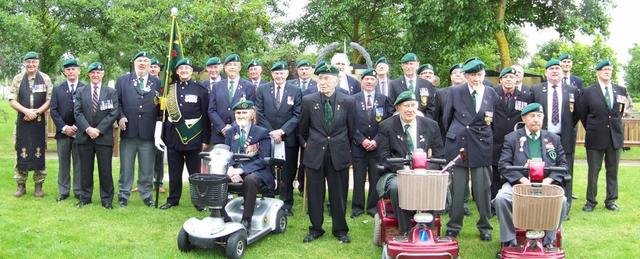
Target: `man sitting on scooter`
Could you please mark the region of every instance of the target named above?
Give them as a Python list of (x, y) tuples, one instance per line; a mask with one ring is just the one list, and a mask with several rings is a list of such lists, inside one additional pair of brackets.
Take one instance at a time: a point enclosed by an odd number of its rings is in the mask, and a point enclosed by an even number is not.
[[(271, 152), (271, 144), (268, 132), (265, 128), (258, 126), (254, 124), (256, 113), (254, 109), (254, 105), (252, 101), (242, 99), (232, 107), (233, 108), (236, 122), (225, 136), (225, 144), (230, 146), (232, 152), (251, 156), (250, 161), (235, 162), (228, 168), (227, 175), (232, 183), (242, 183), (241, 188), (244, 198), (244, 209), (241, 222), (249, 232), (255, 205), (256, 197), (259, 191), (266, 195), (273, 195), (273, 191), (275, 187), (275, 180), (270, 168), (264, 158), (270, 156)], [(234, 186), (230, 184), (230, 189)]]
[[(500, 225), (500, 235), (502, 246), (517, 246), (515, 228), (513, 223), (512, 206), (512, 186), (518, 184), (530, 184), (528, 171), (510, 171), (506, 170), (506, 166), (514, 165), (519, 166), (528, 164), (528, 161), (534, 159), (540, 159), (545, 162), (545, 166), (567, 167), (565, 153), (558, 136), (545, 130), (541, 129), (544, 119), (544, 115), (542, 105), (535, 103), (531, 103), (522, 109), (521, 114), (522, 120), (525, 124), (525, 127), (512, 132), (505, 136), (504, 143), (499, 162), (499, 171), (501, 176), (505, 178), (505, 182), (499, 191), (494, 201), (496, 212)], [(550, 172), (545, 171), (544, 179), (542, 180), (542, 184), (552, 184), (561, 185), (564, 179), (565, 172), (552, 171)], [(551, 246), (556, 236), (556, 230), (546, 232), (543, 245), (546, 247)], [(562, 210), (562, 216), (566, 213), (567, 207), (566, 198)]]
[[(402, 158), (418, 149), (422, 149), (426, 152), (430, 149), (432, 153), (432, 158), (443, 158), (444, 154), (443, 144), (438, 124), (433, 120), (423, 116), (417, 116), (418, 108), (418, 104), (415, 94), (411, 91), (404, 91), (396, 99), (394, 105), (398, 114), (388, 118), (381, 123), (379, 127), (379, 132), (376, 137), (376, 141), (379, 145), (378, 150), (379, 157), (382, 159), (385, 170), (381, 172), (382, 175), (377, 184), (377, 190), (381, 198), (387, 195), (390, 197), (398, 223), (399, 229), (402, 234), (407, 234), (411, 227), (410, 220), (414, 211), (401, 210), (399, 206), (398, 189), (396, 175), (396, 171), (402, 169), (402, 165), (390, 164), (384, 162), (386, 158)], [(431, 163), (428, 169), (439, 169), (439, 165)]]

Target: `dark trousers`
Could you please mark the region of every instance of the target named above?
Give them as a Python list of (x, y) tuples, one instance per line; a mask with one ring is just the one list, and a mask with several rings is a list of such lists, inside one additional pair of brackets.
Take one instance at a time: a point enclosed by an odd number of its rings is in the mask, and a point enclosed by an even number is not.
[(605, 204), (613, 204), (618, 198), (618, 185), (617, 180), (619, 160), (620, 158), (621, 149), (614, 149), (612, 146), (604, 150), (599, 150), (587, 149), (588, 175), (588, 181), (586, 197), (587, 203), (595, 206), (598, 203), (596, 199), (597, 193), (597, 185), (599, 172), (601, 168), (603, 159), (604, 158), (606, 174), (606, 193)]
[[(377, 167), (378, 157), (375, 151), (373, 152), (367, 152), (363, 158), (353, 158), (353, 186), (352, 209), (351, 208), (352, 213), (357, 212), (361, 212), (366, 209), (368, 214), (375, 214), (377, 211), (377, 205), (378, 195), (376, 187), (379, 177)], [(368, 176), (369, 184), (366, 206), (365, 205), (364, 198), (365, 176)]]
[(452, 193), (452, 199), (449, 222), (447, 224), (447, 231), (459, 233), (463, 225), (464, 211), (464, 197), (465, 189), (467, 189), (470, 175), (471, 175), (472, 191), (479, 213), (480, 214), (476, 226), (481, 233), (491, 233), (492, 227), (489, 221), (490, 211), (490, 191), (491, 167), (487, 166), (468, 169), (464, 167), (454, 166), (452, 181), (453, 190)]
[(501, 188), (505, 181), (502, 178), (498, 169), (498, 165), (493, 165), (492, 168), (491, 190), (491, 199), (494, 200), (498, 192)]
[(244, 203), (244, 208), (242, 218), (250, 221), (251, 217), (252, 217), (254, 212), (257, 194), (259, 192), (262, 185), (262, 180), (257, 174), (253, 173), (243, 177), (242, 191), (243, 195)]
[(345, 181), (348, 185), (348, 169), (339, 170), (335, 170), (330, 158), (330, 153), (325, 151), (323, 164), (318, 170), (307, 168), (307, 181), (308, 183), (307, 188), (309, 208), (309, 215), (312, 226), (309, 229), (310, 233), (319, 234), (325, 233), (322, 227), (324, 219), (323, 212), (324, 212), (325, 180), (327, 181), (329, 193), (329, 201), (331, 205), (330, 213), (332, 218), (332, 233), (336, 236), (347, 234), (349, 230), (345, 219), (346, 205), (343, 192)]
[(81, 170), (81, 182), (82, 190), (81, 201), (86, 202), (91, 202), (93, 187), (93, 181), (94, 161), (97, 157), (98, 170), (100, 189), (100, 197), (103, 205), (110, 204), (113, 202), (114, 190), (112, 174), (112, 158), (113, 146), (103, 145), (98, 145), (91, 141), (86, 144), (78, 144), (78, 149), (81, 162), (80, 164)]
[(164, 158), (164, 152), (160, 151), (156, 149), (155, 155), (154, 174), (154, 189), (156, 186), (162, 186), (163, 179), (164, 175), (164, 166), (163, 162)]
[(285, 154), (286, 160), (283, 168), (281, 177), (282, 179), (282, 183), (280, 195), (280, 199), (284, 202), (283, 209), (287, 209), (291, 210), (293, 206), (294, 201), (293, 196), (293, 182), (295, 179), (297, 167), (297, 163), (298, 153), (299, 147), (285, 147)]
[(565, 192), (565, 197), (567, 198), (568, 208), (571, 208), (573, 191), (572, 193), (573, 177), (573, 166), (575, 157), (574, 153), (566, 153), (565, 155), (567, 163), (568, 174), (570, 175), (572, 180), (567, 184), (564, 186)]
[(303, 163), (304, 157), (304, 150), (305, 150), (302, 146), (300, 147), (299, 156), (297, 178), (299, 185), (298, 189), (300, 193), (304, 193), (305, 174), (305, 170), (306, 168)]
[(167, 156), (169, 171), (169, 195), (167, 199), (167, 203), (178, 205), (180, 201), (182, 190), (182, 176), (185, 163), (186, 165), (189, 176), (198, 172), (199, 168), (199, 156), (200, 150), (177, 151), (167, 147)]
[(399, 207), (399, 202), (397, 178), (395, 175), (387, 179), (385, 186), (385, 190), (387, 190), (390, 199), (392, 204), (395, 215), (398, 221), (398, 226), (401, 233), (406, 233), (410, 230), (411, 226), (411, 219), (415, 212), (415, 211), (404, 210)]

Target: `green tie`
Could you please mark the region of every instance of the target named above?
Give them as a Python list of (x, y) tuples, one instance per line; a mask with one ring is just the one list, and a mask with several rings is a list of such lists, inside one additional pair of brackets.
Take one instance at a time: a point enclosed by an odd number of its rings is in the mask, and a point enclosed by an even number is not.
[(477, 92), (474, 90), (471, 95), (472, 100), (473, 104), (474, 111), (476, 108), (476, 100)]
[(245, 134), (245, 130), (243, 129), (240, 130), (240, 135), (238, 141), (238, 151), (239, 153), (243, 153), (244, 152)]
[(325, 100), (324, 106), (324, 110), (325, 126), (328, 130), (330, 130), (332, 126), (333, 114), (333, 110), (331, 104), (329, 100)]
[(410, 151), (411, 153), (414, 149), (414, 145), (413, 142), (409, 129), (411, 125), (409, 124), (405, 124), (404, 127), (404, 132), (408, 148)]
[(536, 135), (537, 137), (536, 133), (532, 132), (531, 134), (530, 132), (530, 137), (532, 140), (536, 140)]
[(612, 107), (612, 103), (610, 95), (609, 96), (608, 86), (605, 86), (605, 98), (608, 108), (611, 109)]
[(409, 90), (412, 92), (414, 92), (414, 85), (413, 80), (409, 80)]
[(233, 99), (233, 92), (234, 82), (235, 81), (231, 80), (229, 81), (228, 90), (229, 100), (230, 104)]
[(137, 80), (138, 87), (141, 92), (143, 91), (144, 85), (144, 79), (141, 77), (140, 76)]

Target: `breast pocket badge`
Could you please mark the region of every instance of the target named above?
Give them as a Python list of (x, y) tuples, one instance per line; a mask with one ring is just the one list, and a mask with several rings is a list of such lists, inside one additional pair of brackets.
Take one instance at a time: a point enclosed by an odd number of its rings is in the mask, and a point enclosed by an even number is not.
[(184, 102), (185, 101), (187, 103), (196, 103), (198, 102), (198, 98), (197, 95), (188, 94), (186, 95), (185, 96)]
[(519, 111), (523, 111), (522, 110), (528, 103), (523, 101), (517, 100), (515, 102), (515, 110)]
[(37, 93), (46, 92), (46, 88), (44, 84), (35, 84), (34, 86), (33, 84), (32, 91), (33, 93)]
[(490, 125), (492, 123), (493, 119), (493, 112), (487, 111), (485, 113), (484, 120), (486, 124), (486, 125)]
[(113, 109), (113, 104), (112, 100), (104, 100), (100, 101), (100, 111), (104, 111), (106, 110)]
[(287, 104), (291, 106), (295, 105), (294, 104), (294, 97), (292, 96), (287, 96)]
[(423, 88), (421, 89), (420, 90), (420, 102), (422, 106), (426, 106), (428, 101), (429, 95), (428, 89)]
[(384, 110), (383, 107), (376, 107), (375, 112), (375, 118), (376, 122), (381, 122), (381, 121), (383, 117)]
[(570, 112), (574, 112), (574, 108), (575, 98), (574, 94), (570, 94), (569, 97), (569, 108)]

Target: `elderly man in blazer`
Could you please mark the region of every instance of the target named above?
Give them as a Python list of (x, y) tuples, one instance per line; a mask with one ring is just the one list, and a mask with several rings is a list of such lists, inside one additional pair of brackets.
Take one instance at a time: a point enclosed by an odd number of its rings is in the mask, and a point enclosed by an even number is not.
[(443, 116), (443, 122), (447, 131), (445, 143), (445, 159), (452, 160), (458, 153), (460, 148), (465, 148), (467, 156), (467, 161), (458, 162), (453, 170), (452, 183), (452, 198), (449, 221), (447, 225), (447, 235), (453, 237), (457, 236), (463, 225), (464, 211), (463, 207), (465, 190), (468, 186), (469, 179), (471, 175), (473, 195), (480, 215), (476, 225), (480, 233), (480, 239), (484, 241), (491, 241), (492, 226), (489, 221), (490, 213), (490, 190), (493, 134), (491, 127), (498, 98), (494, 90), (483, 83), (485, 74), (483, 62), (477, 58), (468, 62), (463, 68), (467, 82), (462, 85), (451, 87), (448, 93), (448, 97)]
[(396, 100), (400, 93), (410, 89), (414, 92), (418, 99), (419, 103), (418, 110), (428, 117), (433, 119), (435, 108), (435, 101), (436, 89), (430, 82), (419, 77), (417, 73), (417, 70), (420, 64), (417, 55), (413, 53), (406, 53), (401, 60), (401, 64), (403, 72), (403, 76), (394, 80), (390, 83), (389, 98), (392, 100)]
[(223, 65), (219, 57), (210, 57), (205, 64), (207, 73), (208, 73), (208, 77), (207, 79), (200, 82), (200, 84), (206, 87), (209, 93), (211, 93), (214, 88), (214, 85), (222, 80), (221, 71), (223, 67)]
[(588, 180), (586, 198), (586, 203), (582, 209), (590, 213), (598, 203), (596, 199), (598, 175), (604, 158), (606, 174), (606, 189), (605, 208), (615, 212), (620, 209), (615, 203), (618, 198), (618, 183), (617, 179), (620, 155), (624, 142), (624, 125), (622, 119), (625, 107), (627, 105), (626, 98), (627, 94), (625, 88), (612, 83), (611, 78), (613, 71), (613, 64), (608, 60), (601, 60), (596, 66), (597, 83), (585, 89), (580, 100), (580, 112), (586, 132), (585, 139), (585, 145), (587, 152), (588, 174)]
[(353, 95), (361, 91), (360, 82), (355, 78), (349, 75), (351, 71), (350, 62), (346, 54), (344, 53), (336, 53), (331, 60), (331, 65), (337, 67), (339, 71), (339, 81), (337, 89), (339, 89), (345, 93), (349, 95)]
[(351, 162), (350, 143), (355, 131), (354, 118), (354, 101), (352, 97), (335, 90), (338, 83), (338, 69), (330, 64), (317, 67), (315, 73), (318, 77), (318, 84), (319, 92), (303, 97), (301, 118), (299, 126), (301, 136), (305, 144), (305, 158), (303, 162), (307, 170), (307, 189), (309, 204), (309, 214), (311, 225), (308, 235), (304, 238), (304, 242), (310, 242), (325, 234), (322, 225), (324, 220), (323, 213), (323, 207), (325, 195), (325, 180), (329, 188), (329, 200), (331, 205), (332, 233), (341, 243), (349, 243), (351, 239), (347, 236), (349, 229), (345, 219), (346, 203), (345, 194), (349, 176), (349, 166)]
[(81, 163), (81, 176), (82, 194), (76, 206), (79, 208), (91, 203), (93, 181), (94, 159), (97, 158), (100, 187), (100, 197), (103, 208), (112, 209), (114, 191), (112, 173), (113, 130), (113, 124), (119, 116), (119, 105), (117, 91), (103, 84), (102, 80), (104, 76), (104, 66), (99, 62), (93, 62), (88, 68), (90, 83), (81, 89), (76, 95), (76, 100), (74, 104), (74, 115), (78, 129), (76, 137)]
[(280, 197), (285, 202), (283, 209), (288, 216), (293, 216), (292, 210), (293, 204), (293, 187), (292, 185), (296, 175), (299, 147), (297, 135), (302, 95), (300, 88), (287, 83), (286, 79), (288, 75), (288, 66), (286, 62), (282, 61), (273, 64), (271, 68), (271, 73), (273, 81), (262, 85), (258, 90), (256, 98), (256, 107), (258, 115), (258, 125), (267, 129), (271, 138), (275, 144), (281, 144), (284, 140), (285, 148), (285, 160), (282, 177), (282, 183)]

